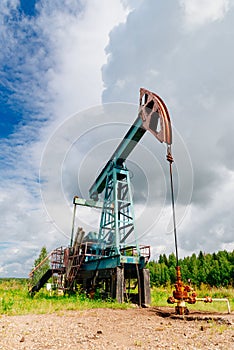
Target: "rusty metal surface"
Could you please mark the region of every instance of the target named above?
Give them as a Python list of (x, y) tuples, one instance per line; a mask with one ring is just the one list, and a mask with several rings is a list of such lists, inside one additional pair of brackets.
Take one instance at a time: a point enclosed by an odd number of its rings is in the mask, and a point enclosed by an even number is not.
[(189, 312), (188, 308), (186, 307), (186, 303), (191, 304), (195, 304), (196, 302), (196, 297), (197, 295), (189, 285), (184, 285), (182, 281), (181, 275), (180, 266), (176, 266), (176, 278), (175, 289), (173, 292), (173, 296), (169, 297), (167, 301), (170, 305), (175, 303), (177, 304), (175, 308), (175, 310), (176, 314), (181, 315), (188, 314)]
[(139, 116), (141, 117), (143, 126), (146, 130), (150, 131), (160, 142), (164, 142), (171, 146), (172, 140), (172, 134), (170, 118), (169, 113), (165, 104), (159, 96), (154, 93), (143, 88), (141, 88), (140, 93)]

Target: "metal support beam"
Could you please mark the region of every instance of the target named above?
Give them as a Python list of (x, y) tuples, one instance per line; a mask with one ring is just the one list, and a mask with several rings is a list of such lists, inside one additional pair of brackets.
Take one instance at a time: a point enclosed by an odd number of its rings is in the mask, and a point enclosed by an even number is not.
[(137, 237), (134, 225), (134, 216), (133, 203), (130, 185), (130, 178), (128, 170), (124, 167), (114, 166), (110, 171), (107, 177), (107, 181), (106, 185), (104, 203), (101, 218), (98, 241), (103, 243), (108, 250), (110, 255), (120, 254), (121, 249), (125, 248), (129, 243), (136, 247), (136, 251), (140, 254), (137, 239)]
[(171, 146), (172, 139), (171, 126), (169, 114), (166, 106), (162, 99), (157, 95), (141, 87), (140, 92), (140, 100), (138, 116), (109, 160), (89, 190), (89, 194), (90, 198), (97, 200), (100, 193), (104, 190), (107, 176), (113, 166), (113, 163), (119, 166), (123, 164), (129, 155), (148, 129), (160, 142), (164, 142)]

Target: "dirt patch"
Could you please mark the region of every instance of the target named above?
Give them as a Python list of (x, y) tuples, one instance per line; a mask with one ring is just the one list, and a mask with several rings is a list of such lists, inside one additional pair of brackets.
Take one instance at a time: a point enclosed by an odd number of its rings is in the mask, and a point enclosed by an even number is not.
[(22, 349), (26, 350), (31, 349), (35, 350), (68, 349), (80, 350), (85, 349), (151, 349), (210, 349), (234, 349), (234, 314), (227, 315), (196, 313), (191, 314), (187, 317), (175, 317), (173, 309), (167, 308), (154, 308), (142, 309), (136, 308), (126, 310), (104, 309), (97, 309), (81, 311), (73, 311), (59, 312), (55, 314), (16, 316), (2, 316), (0, 319), (0, 349)]

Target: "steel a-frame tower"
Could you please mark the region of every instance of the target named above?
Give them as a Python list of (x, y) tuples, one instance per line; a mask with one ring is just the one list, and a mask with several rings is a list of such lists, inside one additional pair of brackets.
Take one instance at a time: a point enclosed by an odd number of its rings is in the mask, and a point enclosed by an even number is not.
[(129, 172), (124, 164), (120, 167), (113, 162), (113, 166), (108, 173), (106, 183), (103, 207), (101, 217), (99, 234), (98, 238), (99, 242), (105, 242), (107, 251), (112, 255), (120, 254), (125, 251), (125, 248), (130, 245), (135, 247), (135, 251), (139, 256), (140, 254), (137, 237), (134, 225), (134, 211)]

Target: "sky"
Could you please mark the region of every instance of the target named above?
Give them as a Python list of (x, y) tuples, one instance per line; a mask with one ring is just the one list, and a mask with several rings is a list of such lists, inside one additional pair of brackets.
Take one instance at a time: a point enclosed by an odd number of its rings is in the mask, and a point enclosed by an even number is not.
[[(173, 130), (172, 152), (174, 157), (173, 170), (175, 189), (178, 248), (180, 258), (201, 251), (208, 253), (226, 249), (231, 252), (234, 248), (234, 208), (233, 199), (234, 177), (233, 135), (234, 87), (233, 67), (234, 55), (233, 40), (234, 0), (139, 0), (79, 0), (2, 0), (0, 4), (0, 134), (0, 171), (1, 175), (0, 190), (0, 277), (26, 277), (44, 244), (48, 251), (60, 246), (67, 246), (70, 242), (73, 196), (78, 195), (88, 199), (88, 190), (137, 115), (140, 86), (150, 90), (162, 97), (168, 108), (171, 118)], [(167, 148), (147, 132), (126, 163), (131, 175), (135, 206), (136, 226), (140, 243), (152, 246), (152, 258), (175, 251), (172, 229), (168, 165), (165, 159)], [(82, 226), (86, 232), (98, 230), (100, 212), (80, 207), (75, 224)]]

